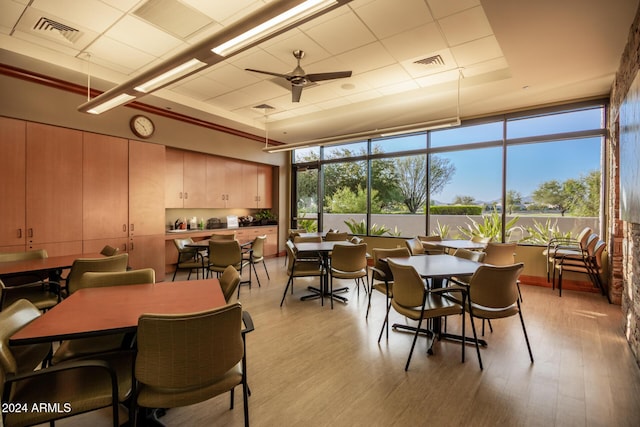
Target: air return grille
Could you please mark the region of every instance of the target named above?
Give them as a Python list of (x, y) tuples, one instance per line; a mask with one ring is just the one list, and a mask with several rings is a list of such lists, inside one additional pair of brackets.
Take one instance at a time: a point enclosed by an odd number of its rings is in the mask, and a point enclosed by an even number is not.
[(424, 58), (414, 62), (415, 64), (419, 64), (427, 66), (436, 66), (445, 65), (443, 58), (439, 55), (435, 55), (430, 57)]
[(35, 24), (33, 28), (35, 31), (46, 32), (56, 32), (70, 42), (74, 43), (80, 38), (82, 34), (79, 30), (56, 21), (45, 17), (41, 17)]

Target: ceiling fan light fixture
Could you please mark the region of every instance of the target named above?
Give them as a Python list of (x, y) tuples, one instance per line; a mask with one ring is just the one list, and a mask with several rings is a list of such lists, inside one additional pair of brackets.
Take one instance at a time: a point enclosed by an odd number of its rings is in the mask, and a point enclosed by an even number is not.
[(87, 110), (87, 113), (94, 114), (100, 114), (111, 109), (128, 102), (136, 98), (135, 96), (123, 93), (119, 95), (106, 101), (99, 104)]
[(224, 57), (248, 46), (272, 35), (274, 33), (325, 9), (337, 3), (337, 0), (307, 0), (290, 9), (221, 44), (213, 48), (212, 52)]
[(194, 58), (173, 68), (139, 85), (135, 86), (135, 90), (139, 92), (146, 93), (150, 92), (174, 80), (208, 65), (208, 64), (197, 59)]

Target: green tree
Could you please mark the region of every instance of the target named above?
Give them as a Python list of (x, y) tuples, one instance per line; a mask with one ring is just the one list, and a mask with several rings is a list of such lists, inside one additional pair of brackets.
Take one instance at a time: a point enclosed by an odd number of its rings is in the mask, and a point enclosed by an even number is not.
[(455, 205), (470, 205), (474, 204), (474, 197), (470, 196), (466, 196), (456, 195), (453, 201), (454, 206)]
[(580, 216), (597, 216), (599, 212), (600, 198), (600, 191), (601, 173), (597, 170), (593, 170), (586, 175), (575, 178), (568, 179), (561, 183), (556, 180), (547, 181), (543, 183), (534, 191), (532, 195), (536, 203), (545, 204), (556, 206), (560, 209), (562, 216), (567, 212), (573, 215)]
[(562, 184), (556, 180), (551, 180), (543, 183), (533, 192), (532, 197), (538, 203), (552, 206), (556, 206), (560, 209), (562, 217), (568, 208)]
[[(398, 158), (395, 160), (397, 169), (399, 176), (399, 187), (403, 197), (403, 201), (411, 213), (415, 213), (421, 208), (425, 206), (426, 198), (427, 178), (426, 157), (418, 155)], [(430, 183), (430, 190), (431, 194), (438, 194), (451, 180), (455, 172), (455, 167), (449, 159), (445, 159), (437, 156), (432, 156), (431, 159), (429, 175)]]
[(520, 205), (522, 202), (522, 197), (521, 193), (515, 190), (508, 190), (506, 196), (506, 205), (508, 214), (512, 214), (513, 211), (515, 207)]
[[(367, 213), (367, 191), (358, 186), (356, 193), (352, 191), (348, 187), (343, 187), (330, 196), (325, 196), (325, 211), (332, 213)], [(380, 213), (380, 204), (376, 190), (371, 190), (371, 207), (372, 213)]]

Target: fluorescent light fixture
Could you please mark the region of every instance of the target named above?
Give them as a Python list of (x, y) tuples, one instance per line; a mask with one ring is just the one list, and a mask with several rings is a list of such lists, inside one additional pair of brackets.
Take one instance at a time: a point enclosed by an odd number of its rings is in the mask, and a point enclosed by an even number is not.
[(148, 93), (172, 81), (198, 69), (208, 65), (208, 64), (197, 59), (194, 58), (163, 73), (135, 87), (134, 89), (139, 92)]
[(127, 94), (128, 93), (123, 93), (109, 100), (99, 104), (93, 107), (86, 111), (91, 114), (100, 114), (111, 109), (115, 107), (123, 104), (132, 100), (136, 98), (135, 96)]
[(281, 29), (335, 4), (337, 0), (308, 0), (262, 23), (239, 35), (213, 48), (212, 51), (217, 54), (224, 57), (251, 44), (259, 41), (260, 39), (268, 37)]
[(273, 153), (282, 152), (311, 147), (318, 146), (334, 145), (339, 143), (352, 142), (357, 140), (405, 134), (460, 125), (462, 121), (457, 117), (452, 117), (441, 119), (404, 126), (393, 127), (389, 128), (337, 136), (318, 139), (262, 148), (264, 152)]

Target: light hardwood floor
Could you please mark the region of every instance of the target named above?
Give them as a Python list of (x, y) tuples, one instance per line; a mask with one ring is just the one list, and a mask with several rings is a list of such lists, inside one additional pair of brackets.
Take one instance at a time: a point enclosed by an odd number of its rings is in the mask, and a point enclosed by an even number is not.
[[(257, 330), (247, 336), (248, 376), (252, 394), (249, 401), (252, 426), (555, 426), (640, 426), (640, 371), (621, 332), (622, 319), (620, 306), (610, 305), (601, 295), (566, 291), (561, 298), (549, 288), (522, 286), (524, 316), (536, 363), (530, 363), (518, 317), (494, 321), (494, 332), (485, 334), (489, 346), (481, 350), (485, 369), (480, 371), (473, 346), (468, 346), (466, 363), (460, 363), (461, 344), (449, 341), (436, 342), (433, 356), (426, 356), (426, 338), (419, 338), (409, 371), (403, 370), (412, 336), (391, 330), (389, 340), (377, 341), (384, 314), (384, 295), (374, 293), (370, 318), (365, 320), (367, 297), (361, 290), (359, 297), (352, 287), (347, 305), (337, 303), (332, 311), (327, 301), (321, 308), (319, 300), (303, 302), (299, 300), (307, 285), (317, 283), (312, 279), (296, 279), (294, 296), (289, 293), (282, 308), (278, 305), (287, 279), (282, 258), (267, 260), (271, 281), (258, 269), (263, 286), (242, 287), (240, 301), (253, 318)], [(240, 390), (236, 390), (236, 408), (230, 411), (228, 393), (192, 407), (171, 409), (161, 421), (171, 426), (239, 426), (244, 423)], [(61, 426), (109, 425), (108, 411), (76, 417), (56, 423)], [(459, 329), (460, 321), (454, 318), (449, 321), (450, 332)], [(392, 311), (391, 322), (405, 322), (404, 318)]]

